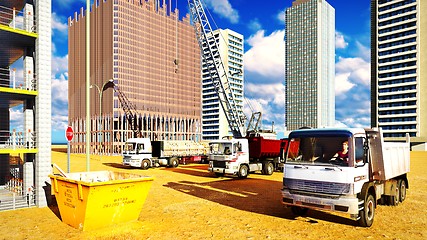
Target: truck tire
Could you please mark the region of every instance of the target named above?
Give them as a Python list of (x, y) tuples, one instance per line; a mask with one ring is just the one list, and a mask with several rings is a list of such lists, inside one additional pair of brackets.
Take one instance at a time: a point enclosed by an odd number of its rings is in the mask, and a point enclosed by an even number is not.
[(305, 208), (296, 206), (292, 206), (291, 209), (292, 213), (297, 216), (305, 216), (307, 214), (308, 210), (308, 208)]
[(149, 168), (151, 164), (150, 165), (150, 160), (146, 159), (144, 159), (141, 164), (141, 168), (145, 170)]
[(263, 164), (263, 174), (266, 175), (272, 175), (274, 171), (274, 166), (272, 162), (265, 162), (267, 163)]
[(392, 196), (388, 196), (388, 200), (390, 201), (387, 203), (391, 206), (397, 206), (399, 204), (400, 200), (400, 194), (401, 196), (400, 192), (399, 181), (398, 181), (394, 189), (394, 195)]
[(174, 168), (178, 167), (179, 163), (178, 158), (174, 157), (170, 159), (170, 167)]
[(406, 190), (407, 192), (406, 182), (402, 179), (398, 181), (399, 191), (400, 195), (399, 193), (399, 201), (402, 202), (406, 199)]
[(360, 226), (365, 227), (369, 227), (373, 224), (375, 213), (375, 200), (374, 196), (370, 193), (368, 193), (361, 209), (360, 211), (359, 209), (359, 219), (358, 221)]
[(249, 169), (247, 165), (241, 165), (238, 172), (238, 177), (244, 179), (242, 178), (247, 178), (247, 177), (249, 173)]

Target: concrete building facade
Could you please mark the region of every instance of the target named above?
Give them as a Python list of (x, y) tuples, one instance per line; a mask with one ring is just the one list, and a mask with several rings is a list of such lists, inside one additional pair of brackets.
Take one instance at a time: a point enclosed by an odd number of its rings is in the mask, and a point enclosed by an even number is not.
[(335, 96), (334, 89), (335, 67), (335, 9), (324, 0), (295, 0), (290, 8), (286, 9), (285, 18), (286, 27), (285, 32), (286, 55), (285, 58), (285, 100), (286, 98), (285, 124), (288, 132), (305, 126), (314, 127), (334, 126), (335, 122)]
[[(244, 65), (243, 61), (244, 49), (244, 39), (243, 35), (229, 29), (218, 29), (213, 32), (218, 45), (220, 56), (223, 62), (224, 67), (228, 75), (228, 79), (230, 83), (238, 109), (238, 112), (243, 116), (244, 83)], [(224, 112), (219, 102), (219, 99), (212, 85), (209, 73), (208, 74), (206, 64), (202, 60), (202, 138), (205, 140), (213, 140), (222, 139), (222, 137), (232, 135), (229, 130), (228, 122)]]
[[(135, 137), (132, 128), (138, 128), (138, 137), (147, 137), (153, 140), (201, 140), (201, 120), (200, 51), (188, 15), (180, 20), (177, 8), (172, 12), (170, 2), (161, 4), (159, 0), (134, 1), (120, 0), (105, 0), (92, 7), (90, 19), (91, 25), (90, 42), (91, 54), (90, 81), (92, 86), (90, 99), (91, 131), (91, 153), (115, 154), (120, 153), (126, 138)], [(85, 153), (85, 92), (85, 21), (83, 8), (80, 13), (69, 19), (69, 122), (76, 134), (72, 144), (74, 152)], [(134, 127), (128, 123), (117, 94), (107, 81), (114, 79), (114, 86), (119, 88), (136, 108), (137, 114)]]
[(427, 63), (427, 1), (421, 0), (371, 0), (371, 97), (372, 101), (371, 110), (371, 125), (382, 128), (386, 139), (403, 139), (408, 132), (413, 143), (421, 143), (420, 148), (426, 151), (427, 133), (427, 96), (422, 94), (427, 92), (427, 71), (425, 67)]
[[(13, 1), (0, 1), (0, 138), (0, 210), (13, 209), (25, 206), (35, 206), (43, 207), (47, 205), (48, 188), (50, 180), (48, 176), (52, 171), (51, 166), (51, 0), (45, 0), (31, 1), (15, 0)], [(12, 116), (22, 113), (22, 117)]]

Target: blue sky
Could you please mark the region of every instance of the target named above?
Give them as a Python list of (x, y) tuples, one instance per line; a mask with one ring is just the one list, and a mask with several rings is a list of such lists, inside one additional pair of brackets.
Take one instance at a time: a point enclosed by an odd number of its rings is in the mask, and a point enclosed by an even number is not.
[[(264, 128), (270, 127), (271, 122), (275, 121), (275, 131), (284, 132), (284, 46), (284, 10), (292, 5), (293, 0), (268, 1), (242, 0), (202, 0), (206, 4), (215, 21), (216, 25), (211, 21), (213, 28), (231, 29), (244, 35), (245, 41), (244, 47), (245, 51), (244, 61), (245, 67), (245, 96), (256, 111), (263, 111)], [(335, 89), (336, 97), (336, 126), (361, 127), (369, 127), (370, 123), (370, 0), (351, 1), (335, 0), (329, 0), (328, 3), (335, 8), (336, 22), (336, 85)], [(86, 0), (54, 0), (52, 6), (52, 142), (66, 142), (64, 133), (68, 122), (68, 101), (66, 92), (68, 91), (68, 46), (67, 19), (86, 5)], [(171, 0), (173, 10), (177, 5), (181, 16), (188, 12), (187, 0)], [(244, 111), (249, 114), (248, 108)]]

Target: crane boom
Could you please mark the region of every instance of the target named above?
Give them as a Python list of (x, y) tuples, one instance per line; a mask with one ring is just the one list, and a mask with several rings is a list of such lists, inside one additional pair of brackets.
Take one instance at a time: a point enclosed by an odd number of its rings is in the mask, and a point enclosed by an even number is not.
[(115, 83), (114, 88), (114, 90), (117, 94), (119, 100), (129, 125), (134, 134), (134, 138), (138, 136), (140, 132), (138, 128), (135, 125), (135, 118), (137, 117), (137, 113), (135, 105), (130, 102), (126, 96), (119, 88)]
[(194, 27), (198, 43), (201, 50), (201, 54), (208, 72), (212, 81), (212, 85), (218, 96), (219, 101), (227, 119), (231, 131), (234, 137), (240, 137), (245, 136), (244, 116), (238, 111), (238, 107), (229, 81), (228, 76), (219, 52), (219, 47), (212, 30), (211, 26), (207, 17), (203, 6), (200, 0), (188, 0), (188, 3), (191, 15), (194, 22)]

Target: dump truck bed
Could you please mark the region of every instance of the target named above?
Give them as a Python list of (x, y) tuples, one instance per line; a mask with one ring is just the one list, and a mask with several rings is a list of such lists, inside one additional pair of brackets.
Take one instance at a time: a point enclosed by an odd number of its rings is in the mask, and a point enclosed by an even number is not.
[(286, 147), (288, 140), (286, 139), (276, 140), (278, 139), (266, 139), (262, 137), (250, 137), (248, 138), (249, 148), (249, 156), (252, 158), (273, 158), (280, 157), (282, 147)]

